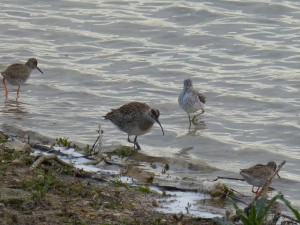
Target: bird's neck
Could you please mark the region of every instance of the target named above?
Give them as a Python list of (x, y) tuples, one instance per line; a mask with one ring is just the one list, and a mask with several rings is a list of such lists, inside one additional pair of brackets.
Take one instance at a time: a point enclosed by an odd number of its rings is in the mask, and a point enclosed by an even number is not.
[(193, 87), (191, 86), (184, 89), (185, 94), (187, 92), (191, 92), (193, 89)]

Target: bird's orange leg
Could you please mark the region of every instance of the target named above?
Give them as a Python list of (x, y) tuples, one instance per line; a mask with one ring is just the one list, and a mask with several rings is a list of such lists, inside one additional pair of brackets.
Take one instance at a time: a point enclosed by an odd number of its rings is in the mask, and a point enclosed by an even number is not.
[(259, 186), (255, 192), (254, 189), (254, 185), (252, 188), (252, 193), (256, 193), (254, 194), (257, 195), (260, 188)]
[(5, 78), (3, 78), (2, 83), (3, 81), (3, 85), (5, 89), (5, 95), (7, 99), (8, 96), (8, 91), (6, 85)]

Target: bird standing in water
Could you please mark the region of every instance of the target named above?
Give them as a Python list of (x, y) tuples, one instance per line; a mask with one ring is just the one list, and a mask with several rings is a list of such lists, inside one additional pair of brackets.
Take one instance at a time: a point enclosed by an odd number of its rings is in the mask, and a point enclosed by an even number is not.
[(43, 73), (37, 66), (38, 62), (35, 58), (31, 58), (24, 64), (13, 64), (7, 67), (7, 69), (1, 73), (3, 77), (3, 82), (2, 80), (5, 89), (5, 93), (6, 99), (8, 96), (8, 91), (6, 85), (6, 81), (12, 85), (17, 86), (18, 86), (17, 93), (17, 98), (18, 100), (19, 96), (20, 85), (24, 84), (29, 78), (31, 74), (32, 70), (37, 69), (43, 74)]
[[(104, 118), (111, 121), (115, 125), (123, 132), (127, 133), (128, 137), (128, 142), (134, 144), (134, 148), (137, 150), (141, 149), (137, 141), (137, 136), (145, 134), (149, 132), (155, 122), (159, 124), (162, 130), (164, 136), (164, 131), (158, 119), (160, 115), (159, 110), (150, 108), (147, 104), (139, 102), (132, 102), (127, 104), (126, 104), (117, 109), (111, 109), (113, 110), (105, 115)], [(131, 135), (135, 135), (134, 141), (130, 140)]]
[[(204, 113), (204, 104), (206, 103), (206, 99), (205, 98), (202, 94), (195, 90), (193, 88), (192, 80), (190, 79), (185, 79), (184, 82), (183, 89), (178, 98), (178, 102), (181, 108), (188, 114), (189, 120), (189, 125), (190, 123), (189, 130), (191, 127), (191, 122), (194, 122), (195, 117), (199, 115)], [(201, 110), (201, 113), (192, 117), (194, 118), (191, 121), (190, 114), (198, 111)]]

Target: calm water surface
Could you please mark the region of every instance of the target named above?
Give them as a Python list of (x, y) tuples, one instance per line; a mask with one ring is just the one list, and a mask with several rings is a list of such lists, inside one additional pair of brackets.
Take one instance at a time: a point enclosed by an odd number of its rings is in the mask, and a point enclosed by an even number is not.
[[(238, 176), (239, 169), (272, 160), (278, 163), (285, 159), (287, 163), (281, 171), (282, 180), (276, 180), (272, 186), (281, 191), (300, 209), (300, 90), (300, 2), (272, 0), (265, 1), (253, 0), (178, 1), (164, 0), (150, 2), (145, 0), (133, 1), (92, 1), (63, 1), (2, 0), (0, 4), (0, 42), (2, 71), (13, 62), (24, 62), (30, 57), (36, 57), (46, 77), (41, 77), (38, 71), (34, 71), (27, 83), (22, 87), (18, 105), (14, 100), (16, 88), (9, 86), (10, 92), (8, 102), (3, 95), (0, 104), (0, 124), (15, 124), (26, 130), (33, 130), (54, 138), (63, 136), (91, 145), (95, 139), (97, 127), (100, 123), (104, 131), (104, 144), (128, 144), (126, 134), (119, 131), (102, 117), (111, 109), (131, 101), (143, 101), (161, 110), (160, 120), (166, 132), (164, 137), (158, 125), (154, 126), (152, 132), (138, 139), (144, 153), (154, 156), (164, 156), (203, 161), (221, 170), (213, 173), (187, 169), (180, 172), (183, 176), (191, 176), (199, 180), (212, 179), (219, 175)], [(198, 119), (206, 126), (198, 125), (188, 132), (188, 116), (178, 107), (177, 98), (182, 88), (183, 79), (191, 77), (195, 88), (202, 91), (207, 97), (206, 113)], [(242, 181), (229, 183), (249, 194), (251, 187)], [(0, 91), (4, 96), (4, 90), (1, 85)]]

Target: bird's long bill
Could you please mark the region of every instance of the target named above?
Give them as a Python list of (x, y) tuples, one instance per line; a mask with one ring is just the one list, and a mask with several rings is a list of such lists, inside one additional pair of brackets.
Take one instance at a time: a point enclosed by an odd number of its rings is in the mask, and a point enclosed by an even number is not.
[(40, 70), (37, 66), (36, 68), (43, 74), (43, 72), (41, 70), (41, 68)]
[(278, 173), (277, 174), (278, 178), (281, 178)]
[(164, 131), (162, 126), (158, 119), (157, 119), (154, 117), (153, 117), (158, 124), (160, 125), (163, 135), (164, 135)]

